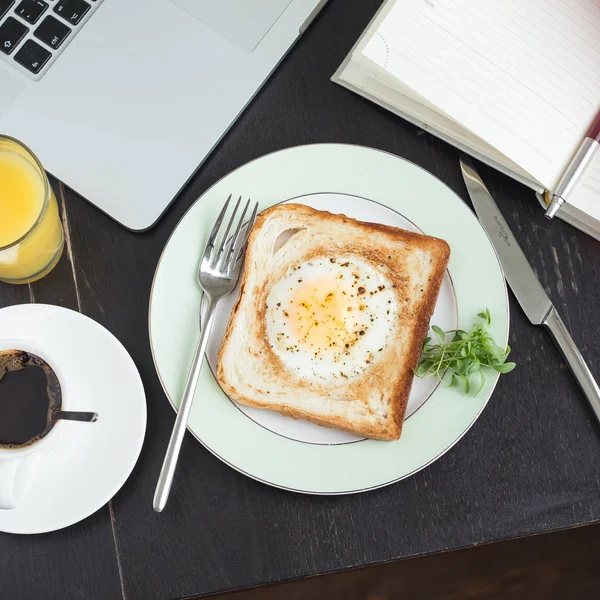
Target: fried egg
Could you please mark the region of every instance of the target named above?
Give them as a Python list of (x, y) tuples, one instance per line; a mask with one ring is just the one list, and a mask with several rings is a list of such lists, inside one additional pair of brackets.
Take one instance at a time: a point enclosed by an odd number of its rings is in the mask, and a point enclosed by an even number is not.
[(321, 257), (289, 268), (268, 294), (266, 312), (267, 335), (270, 346), (286, 368), (304, 380), (335, 383), (358, 376), (377, 360), (377, 355), (382, 352), (392, 335), (398, 312), (396, 295), (388, 278), (372, 266), (357, 258)]

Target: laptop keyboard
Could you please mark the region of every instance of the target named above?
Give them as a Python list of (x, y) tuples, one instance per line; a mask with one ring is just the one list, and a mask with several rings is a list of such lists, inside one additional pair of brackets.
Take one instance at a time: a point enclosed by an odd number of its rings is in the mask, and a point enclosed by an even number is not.
[(21, 72), (36, 80), (40, 79), (101, 3), (103, 0), (0, 0), (0, 62), (7, 62)]

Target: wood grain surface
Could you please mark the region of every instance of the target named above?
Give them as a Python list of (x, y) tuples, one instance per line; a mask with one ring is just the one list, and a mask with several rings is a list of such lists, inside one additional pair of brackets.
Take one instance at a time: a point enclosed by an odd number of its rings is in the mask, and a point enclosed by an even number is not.
[(600, 559), (600, 525), (586, 526), (492, 544), (352, 570), (249, 590), (211, 596), (216, 600), (309, 600), (323, 598), (330, 600), (393, 600), (397, 599), (426, 600), (556, 600), (567, 598), (597, 598), (600, 575), (597, 566)]
[[(184, 212), (212, 183), (246, 161), (283, 147), (316, 142), (346, 142), (384, 149), (423, 166), (467, 200), (456, 149), (328, 81), (380, 4), (380, 0), (332, 0), (156, 227), (140, 235), (128, 232), (69, 190), (55, 183), (67, 233), (67, 251), (53, 274), (27, 287), (0, 285), (0, 307), (25, 302), (51, 303), (71, 307), (99, 321), (122, 341), (139, 368), (147, 393), (148, 429), (141, 457), (130, 479), (109, 505), (82, 523), (63, 531), (31, 538), (0, 534), (0, 599), (79, 598), (169, 599), (248, 587), (595, 522), (600, 519), (600, 432), (574, 381), (546, 333), (530, 325), (512, 297), (510, 341), (518, 368), (502, 378), (487, 409), (462, 441), (433, 465), (407, 480), (371, 493), (344, 497), (309, 497), (272, 489), (248, 479), (219, 462), (188, 434), (184, 442), (177, 476), (167, 511), (159, 515), (152, 511), (152, 495), (174, 419), (155, 373), (148, 344), (147, 311), (153, 272), (164, 244)], [(481, 165), (480, 172), (597, 378), (600, 358), (600, 244), (559, 220), (547, 222), (531, 191)]]
[(248, 590), (211, 596), (216, 600), (311, 600), (316, 597), (331, 600), (393, 600), (399, 598), (415, 600), (556, 600), (564, 598), (596, 598), (600, 582), (598, 563), (600, 556), (600, 524), (587, 527), (579, 527), (497, 543), (399, 561), (337, 573)]

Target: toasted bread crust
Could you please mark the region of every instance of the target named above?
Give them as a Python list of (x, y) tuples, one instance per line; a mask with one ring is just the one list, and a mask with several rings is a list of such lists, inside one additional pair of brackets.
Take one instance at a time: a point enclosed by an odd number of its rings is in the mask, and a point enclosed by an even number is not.
[[(301, 204), (279, 204), (260, 213), (250, 234), (239, 299), (233, 309), (219, 353), (217, 377), (222, 389), (233, 399), (246, 405), (278, 411), (284, 415), (378, 440), (393, 440), (400, 436), (409, 395), (424, 341), (450, 255), (450, 248), (445, 241), (381, 224), (365, 223), (345, 216), (316, 210)], [(339, 415), (320, 415), (280, 401), (270, 390), (271, 381), (286, 381), (286, 369), (268, 343), (266, 333), (266, 298), (278, 274), (264, 274), (260, 281), (249, 283), (260, 263), (260, 255), (272, 252), (271, 248), (261, 247), (261, 237), (266, 226), (276, 220), (283, 230), (293, 228), (310, 229), (312, 225), (339, 227), (348, 232), (347, 240), (336, 242), (335, 248), (329, 247), (327, 236), (302, 252), (302, 260), (325, 256), (355, 256), (378, 268), (383, 268), (396, 291), (400, 304), (408, 306), (415, 295), (415, 291), (408, 288), (412, 275), (407, 272), (406, 259), (418, 250), (429, 258), (428, 280), (420, 282), (420, 297), (413, 310), (405, 317), (410, 326), (401, 354), (390, 349), (382, 360), (376, 361), (368, 370), (368, 375), (345, 385), (340, 393), (356, 401), (381, 389), (381, 396), (389, 395), (389, 411), (384, 420), (374, 423), (372, 414), (363, 420), (350, 421)], [(243, 360), (245, 356), (268, 366), (270, 379), (257, 386), (245, 381), (237, 381), (231, 364), (233, 360)], [(246, 304), (245, 309), (253, 311), (252, 321), (256, 330), (252, 346), (246, 349), (234, 348), (233, 338), (236, 327), (243, 327), (243, 313), (240, 308)], [(306, 381), (295, 380), (290, 393), (303, 389), (329, 396), (331, 391)], [(400, 361), (401, 369), (395, 366)]]

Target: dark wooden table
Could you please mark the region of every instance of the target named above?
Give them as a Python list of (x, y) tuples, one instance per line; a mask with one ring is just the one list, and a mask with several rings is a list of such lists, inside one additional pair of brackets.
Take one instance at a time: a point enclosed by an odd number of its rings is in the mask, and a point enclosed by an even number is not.
[[(77, 525), (54, 533), (28, 537), (0, 534), (0, 598), (14, 600), (36, 598), (59, 599), (84, 598), (171, 599), (245, 587), (591, 523), (600, 520), (600, 431), (565, 365), (545, 333), (530, 325), (511, 296), (512, 321), (510, 341), (518, 369), (502, 378), (487, 409), (462, 441), (433, 465), (405, 481), (374, 492), (344, 497), (309, 497), (280, 491), (252, 481), (223, 465), (188, 434), (183, 446), (178, 473), (168, 509), (160, 516), (152, 511), (152, 495), (174, 418), (154, 370), (148, 342), (147, 314), (150, 286), (157, 261), (170, 232), (193, 201), (216, 180), (250, 159), (287, 146), (332, 141), (366, 145), (391, 151), (424, 167), (466, 198), (455, 149), (328, 81), (381, 2), (377, 0), (333, 0), (289, 55), (178, 200), (154, 229), (141, 235), (128, 232), (60, 184), (55, 182), (67, 234), (67, 251), (53, 274), (30, 286), (0, 285), (0, 306), (29, 302), (57, 304), (75, 309), (101, 322), (124, 343), (140, 370), (147, 394), (148, 426), (142, 455), (128, 482), (107, 506)], [(600, 378), (600, 244), (560, 221), (547, 222), (530, 191), (482, 165), (481, 172), (542, 281), (560, 310), (596, 376)]]

